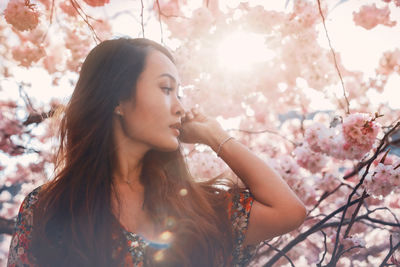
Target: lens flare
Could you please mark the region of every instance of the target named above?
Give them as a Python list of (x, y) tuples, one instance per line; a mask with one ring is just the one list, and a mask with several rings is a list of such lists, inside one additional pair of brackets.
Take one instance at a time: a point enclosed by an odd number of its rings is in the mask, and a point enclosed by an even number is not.
[(274, 57), (274, 51), (268, 48), (265, 43), (265, 37), (259, 34), (251, 33), (239, 32), (230, 35), (223, 40), (220, 44), (218, 48), (218, 58), (219, 64), (221, 68), (235, 71), (239, 71), (250, 70), (252, 65), (255, 63), (269, 60)]
[(154, 255), (154, 257), (153, 255), (155, 261), (158, 262), (162, 261), (164, 258), (164, 251), (162, 250), (157, 251)]
[(173, 235), (172, 234), (170, 231), (164, 231), (160, 236), (161, 241), (164, 242), (170, 242), (171, 239)]
[(186, 196), (188, 192), (187, 189), (184, 188), (180, 190), (179, 193), (181, 196)]

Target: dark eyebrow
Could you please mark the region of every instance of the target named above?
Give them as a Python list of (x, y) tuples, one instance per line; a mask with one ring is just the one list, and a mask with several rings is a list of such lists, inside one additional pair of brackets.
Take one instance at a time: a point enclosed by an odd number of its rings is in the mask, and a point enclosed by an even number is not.
[[(170, 74), (166, 73), (164, 73), (158, 76), (159, 77), (168, 77), (174, 81), (176, 84), (176, 80), (175, 77)], [(180, 85), (179, 83), (178, 86)]]

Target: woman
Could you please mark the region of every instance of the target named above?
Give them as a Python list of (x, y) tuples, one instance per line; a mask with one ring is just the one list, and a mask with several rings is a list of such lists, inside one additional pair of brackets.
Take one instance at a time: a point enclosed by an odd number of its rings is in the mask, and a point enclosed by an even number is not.
[[(228, 135), (215, 119), (206, 116), (196, 109), (184, 110), (178, 96), (179, 76), (172, 55), (162, 46), (145, 38), (129, 39), (121, 38), (102, 42), (90, 52), (82, 66), (78, 82), (61, 120), (60, 133), (60, 147), (57, 158), (55, 179), (33, 190), (25, 199), (20, 208), (9, 252), (8, 266), (244, 266), (253, 254), (255, 245), (264, 240), (289, 232), (302, 224), (306, 212), (302, 203), (277, 173), (240, 143)], [(195, 182), (189, 172), (181, 151), (180, 142), (207, 144), (232, 168), (248, 189), (225, 183), (231, 189), (225, 190), (215, 186), (224, 183), (216, 178), (206, 182)]]

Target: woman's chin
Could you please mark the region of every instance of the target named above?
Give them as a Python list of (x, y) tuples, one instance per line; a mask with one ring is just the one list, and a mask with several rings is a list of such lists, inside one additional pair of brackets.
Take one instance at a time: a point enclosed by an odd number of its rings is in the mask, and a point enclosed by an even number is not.
[(172, 142), (165, 146), (157, 148), (159, 149), (157, 150), (160, 150), (164, 152), (172, 152), (177, 150), (178, 148), (179, 150), (180, 142), (177, 140), (179, 139), (174, 139), (177, 141), (173, 142)]

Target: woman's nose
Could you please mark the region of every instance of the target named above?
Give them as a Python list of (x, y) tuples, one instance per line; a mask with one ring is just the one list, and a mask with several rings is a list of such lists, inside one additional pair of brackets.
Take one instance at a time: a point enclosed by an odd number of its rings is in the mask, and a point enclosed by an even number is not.
[(175, 102), (174, 109), (174, 114), (178, 115), (182, 118), (185, 113), (185, 111), (183, 106), (181, 102), (177, 97)]

